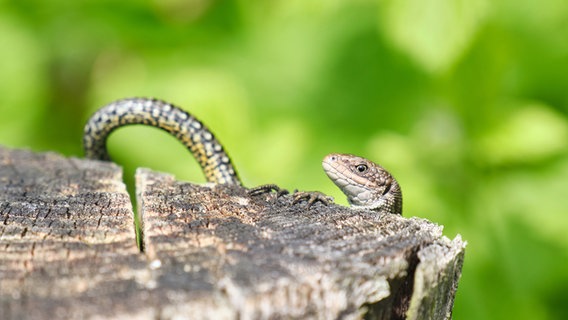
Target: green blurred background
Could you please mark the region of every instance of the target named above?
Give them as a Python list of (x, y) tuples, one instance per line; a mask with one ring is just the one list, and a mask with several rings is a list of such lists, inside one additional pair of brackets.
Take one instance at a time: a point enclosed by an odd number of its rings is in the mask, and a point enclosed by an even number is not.
[[(334, 196), (339, 203), (346, 204), (343, 194), (325, 177), (319, 162), (329, 152), (352, 153), (368, 157), (388, 168), (402, 184), (405, 198), (405, 215), (424, 217), (445, 226), (445, 234), (452, 238), (459, 233), (469, 242), (454, 311), (454, 319), (567, 319), (568, 307), (568, 3), (564, 0), (523, 1), (507, 0), (411, 0), (229, 1), (195, 0), (114, 1), (102, 0), (0, 1), (0, 141), (2, 145), (39, 151), (52, 150), (71, 156), (81, 156), (82, 127), (92, 111), (115, 99), (134, 96), (160, 97), (185, 108), (209, 125), (230, 153), (247, 187), (272, 182), (291, 189), (320, 190)], [(125, 177), (131, 181), (134, 168), (142, 166), (173, 173), (182, 180), (205, 181), (197, 165), (186, 150), (172, 138), (155, 129), (135, 127), (120, 130), (111, 137), (110, 147), (114, 160), (125, 167)]]

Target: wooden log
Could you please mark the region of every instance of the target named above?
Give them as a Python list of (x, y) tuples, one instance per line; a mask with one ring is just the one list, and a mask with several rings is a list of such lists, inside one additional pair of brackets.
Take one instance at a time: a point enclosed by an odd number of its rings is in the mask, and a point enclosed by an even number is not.
[(443, 237), (441, 227), (422, 219), (376, 214), (370, 211), (356, 211), (341, 206), (316, 204), (308, 209), (304, 203), (292, 204), (291, 196), (277, 197), (273, 194), (250, 198), (243, 187), (200, 185), (176, 181), (173, 176), (142, 169), (137, 172), (137, 198), (139, 214), (142, 218), (144, 254), (137, 253), (130, 201), (121, 180), (120, 168), (108, 163), (66, 158), (50, 153), (42, 154), (0, 148), (0, 314), (2, 319), (86, 318), (235, 319), (290, 318), (341, 319), (449, 319), (462, 265), (465, 244), (458, 235), (453, 241)]
[(137, 173), (137, 187), (138, 207), (143, 209), (144, 239), (147, 254), (155, 261), (160, 300), (158, 304), (168, 310), (167, 318), (182, 317), (192, 311), (192, 317), (258, 319), (268, 318), (369, 319), (404, 319), (409, 310), (408, 319), (449, 319), (463, 260), (465, 244), (459, 236), (452, 241), (442, 236), (442, 228), (423, 219), (377, 214), (371, 211), (353, 210), (342, 206), (317, 204), (308, 209), (305, 204), (293, 204), (291, 195), (277, 198), (275, 194), (250, 198), (245, 188), (236, 186), (206, 186), (176, 181), (173, 176), (139, 169)]
[(53, 153), (38, 154), (28, 151), (7, 149), (0, 146), (0, 319), (83, 319), (96, 315), (101, 317), (132, 313), (138, 309), (136, 273), (146, 269), (144, 257), (140, 255), (135, 242), (131, 205), (123, 183), (120, 168), (113, 164), (74, 159), (67, 159)]

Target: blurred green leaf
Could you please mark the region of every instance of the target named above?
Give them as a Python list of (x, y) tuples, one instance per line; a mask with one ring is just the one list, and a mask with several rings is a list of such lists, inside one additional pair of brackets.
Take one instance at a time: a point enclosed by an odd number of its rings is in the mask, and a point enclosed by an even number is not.
[(482, 157), (481, 161), (496, 165), (519, 164), (526, 164), (548, 159), (568, 151), (568, 123), (563, 116), (545, 105), (536, 103), (525, 105), (520, 105), (509, 115), (503, 118), (493, 130), (488, 130), (480, 140), (478, 155)]
[(384, 2), (384, 6), (380, 12), (380, 23), (388, 37), (399, 48), (414, 59), (427, 70), (431, 72), (442, 72), (447, 70), (463, 53), (471, 43), (476, 32), (480, 28), (487, 13), (488, 5), (485, 0), (436, 0), (432, 1), (410, 0), (389, 0)]

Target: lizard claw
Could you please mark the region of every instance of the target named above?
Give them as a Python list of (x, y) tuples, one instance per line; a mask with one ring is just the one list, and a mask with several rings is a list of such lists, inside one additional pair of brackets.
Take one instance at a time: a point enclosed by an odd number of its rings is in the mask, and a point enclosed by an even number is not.
[[(333, 197), (329, 196), (317, 191), (302, 191), (294, 190), (293, 199), (292, 204), (296, 204), (303, 200), (307, 200), (307, 208), (309, 208), (316, 202), (320, 202), (326, 205), (333, 203), (334, 200)], [(248, 190), (247, 193), (251, 196), (257, 196), (275, 191), (277, 198), (290, 193), (289, 191), (281, 188), (274, 184), (265, 184)]]
[(256, 196), (275, 191), (277, 195), (277, 197), (280, 197), (284, 195), (289, 193), (289, 191), (285, 189), (283, 189), (274, 184), (264, 184), (266, 185), (261, 185), (254, 188), (248, 190), (247, 193), (251, 196)]
[(294, 199), (292, 203), (294, 204), (298, 203), (303, 200), (307, 200), (307, 208), (310, 208), (314, 203), (319, 201), (320, 202), (325, 205), (327, 205), (334, 202), (332, 201), (334, 201), (333, 197), (329, 196), (326, 195), (318, 191), (295, 191), (294, 194)]

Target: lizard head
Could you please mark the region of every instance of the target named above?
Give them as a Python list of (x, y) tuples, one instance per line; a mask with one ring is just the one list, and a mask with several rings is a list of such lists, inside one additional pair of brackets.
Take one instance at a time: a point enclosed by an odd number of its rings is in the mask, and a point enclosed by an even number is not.
[(326, 156), (322, 163), (324, 170), (328, 176), (342, 191), (346, 195), (351, 206), (355, 208), (370, 209), (382, 212), (398, 214), (402, 214), (402, 194), (400, 186), (391, 174), (382, 167), (367, 159), (349, 154), (340, 154), (334, 153)]

